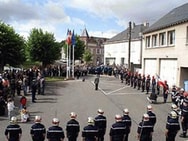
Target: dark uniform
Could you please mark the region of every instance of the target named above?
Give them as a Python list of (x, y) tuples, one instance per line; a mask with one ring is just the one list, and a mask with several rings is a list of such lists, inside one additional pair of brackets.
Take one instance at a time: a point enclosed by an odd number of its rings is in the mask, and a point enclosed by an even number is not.
[(126, 129), (125, 124), (122, 120), (122, 117), (120, 115), (116, 115), (116, 121), (112, 126), (110, 130), (110, 134), (109, 132), (110, 137), (110, 141), (124, 141), (125, 137), (125, 133)]
[(167, 101), (169, 91), (169, 87), (167, 83), (167, 81), (164, 81), (163, 93), (164, 103), (168, 102)]
[[(11, 123), (13, 120), (13, 123), (7, 126), (6, 130), (5, 128), (5, 133), (4, 133), (8, 140), (9, 141), (20, 141), (21, 136), (22, 132), (22, 131), (21, 127), (17, 124), (16, 125), (17, 119), (15, 118), (17, 117), (12, 117), (11, 119)], [(16, 119), (14, 120), (13, 118), (14, 118)]]
[[(147, 108), (147, 113), (149, 116), (149, 120), (151, 123), (154, 129), (154, 125), (156, 124), (157, 119), (155, 114), (152, 110), (152, 106), (150, 105), (148, 105)], [(152, 141), (152, 136), (151, 139)]]
[(95, 90), (98, 90), (99, 80), (99, 76), (98, 74), (94, 81), (95, 85)]
[(104, 136), (106, 132), (106, 126), (107, 122), (106, 117), (102, 115), (97, 115), (99, 116), (95, 117), (95, 126), (98, 127), (98, 131), (99, 129), (98, 134), (98, 141), (104, 141)]
[(124, 114), (122, 118), (122, 120), (125, 124), (126, 129), (125, 134), (125, 140), (123, 141), (128, 141), (128, 137), (131, 129), (132, 123), (131, 118), (128, 114), (128, 109), (124, 109)]
[(183, 133), (179, 136), (183, 137), (186, 137), (188, 126), (188, 103), (185, 99), (181, 107), (181, 122)]
[(150, 82), (151, 78), (150, 80), (150, 75), (148, 75), (146, 81), (146, 94), (148, 94), (150, 89)]
[(142, 78), (142, 84), (141, 82), (142, 87), (141, 85), (142, 89), (142, 91), (143, 93), (145, 89), (145, 85), (146, 79), (144, 74)]
[(153, 126), (151, 122), (149, 120), (149, 115), (148, 114), (144, 114), (144, 118), (142, 122), (140, 122), (137, 130), (138, 136), (139, 141), (152, 141)]
[(59, 127), (59, 120), (56, 118), (54, 118), (52, 122), (54, 125), (54, 126), (49, 127), (47, 133), (47, 139), (50, 141), (63, 141), (63, 140), (65, 137), (64, 132), (62, 127)]
[(94, 120), (93, 119), (89, 117), (88, 120), (88, 125), (83, 128), (82, 135), (84, 141), (97, 141), (98, 133), (98, 129), (95, 125), (94, 127)]
[(35, 124), (31, 126), (30, 135), (31, 133), (32, 139), (34, 141), (44, 141), (45, 139), (46, 129), (44, 125), (40, 123), (35, 123)]
[(80, 130), (80, 127), (79, 122), (74, 119), (71, 119), (71, 120), (67, 122), (66, 129), (67, 137), (69, 141), (76, 141)]
[(172, 111), (170, 115), (169, 117), (168, 115), (166, 126), (166, 134), (165, 132), (166, 137), (166, 141), (175, 141), (175, 136), (176, 138), (177, 133), (180, 129), (179, 119), (178, 121), (177, 117), (178, 117), (176, 112), (174, 111)]

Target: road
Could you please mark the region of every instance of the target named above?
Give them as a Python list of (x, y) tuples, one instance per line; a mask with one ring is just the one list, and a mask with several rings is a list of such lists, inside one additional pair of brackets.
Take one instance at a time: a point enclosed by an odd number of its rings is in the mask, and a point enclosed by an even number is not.
[[(146, 111), (146, 106), (149, 104), (146, 98), (148, 95), (130, 87), (120, 82), (120, 80), (116, 78), (107, 76), (100, 76), (99, 91), (95, 91), (93, 82), (95, 77), (94, 76), (90, 76), (86, 78), (85, 82), (82, 82), (81, 79), (77, 80), (70, 80), (66, 81), (47, 84), (45, 96), (37, 95), (37, 103), (31, 103), (31, 96), (27, 94), (28, 104), (28, 109), (31, 115), (31, 121), (27, 123), (19, 123), (22, 128), (23, 132), (21, 141), (31, 141), (30, 134), (30, 128), (33, 123), (34, 116), (38, 115), (42, 116), (42, 122), (47, 128), (51, 126), (52, 118), (56, 117), (60, 119), (60, 125), (65, 131), (66, 124), (69, 119), (69, 114), (73, 111), (78, 114), (77, 120), (79, 121), (82, 132), (83, 127), (87, 125), (87, 117), (91, 116), (94, 117), (97, 115), (97, 109), (100, 108), (104, 110), (104, 114), (107, 118), (107, 131), (105, 137), (105, 141), (109, 141), (109, 132), (111, 125), (115, 122), (114, 118), (116, 114), (123, 114), (123, 109), (128, 108), (133, 122), (129, 139), (130, 141), (134, 141), (138, 139), (136, 139), (138, 123), (141, 121), (142, 116)], [(154, 131), (153, 137), (153, 141), (164, 141), (165, 137), (164, 133), (165, 131), (166, 119), (171, 107), (170, 97), (168, 98), (168, 102), (164, 104), (161, 96), (158, 96), (158, 104), (152, 104), (153, 110), (156, 114), (157, 118), (157, 122)], [(6, 117), (0, 117), (0, 124), (2, 128), (0, 128), (0, 141), (5, 140), (4, 131), (9, 122)], [(188, 140), (188, 139), (181, 138), (179, 137), (180, 131), (175, 139), (178, 141), (184, 141)], [(80, 132), (78, 140), (81, 141), (81, 134)], [(16, 99), (20, 99), (17, 96)]]

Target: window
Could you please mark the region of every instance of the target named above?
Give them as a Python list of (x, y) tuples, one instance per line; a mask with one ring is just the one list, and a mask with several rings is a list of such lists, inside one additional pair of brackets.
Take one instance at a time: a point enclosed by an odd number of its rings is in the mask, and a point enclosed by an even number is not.
[(100, 54), (100, 49), (97, 49), (97, 54)]
[(152, 45), (153, 47), (157, 46), (157, 34), (153, 35), (152, 36)]
[(166, 33), (164, 32), (162, 33), (160, 33), (159, 36), (159, 44), (162, 46), (166, 45)]
[(168, 45), (174, 45), (175, 43), (175, 30), (171, 31), (168, 31)]
[(146, 39), (146, 47), (150, 47), (150, 36), (147, 36)]

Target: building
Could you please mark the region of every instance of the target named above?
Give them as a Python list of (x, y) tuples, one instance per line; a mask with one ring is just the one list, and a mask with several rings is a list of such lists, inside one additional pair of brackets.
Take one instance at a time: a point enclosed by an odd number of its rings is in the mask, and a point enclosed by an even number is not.
[(130, 63), (131, 63), (131, 70), (134, 70), (137, 66), (137, 68), (141, 68), (142, 60), (142, 32), (149, 26), (148, 23), (137, 25), (135, 23), (131, 23), (128, 28), (110, 39), (105, 43), (104, 48), (104, 64), (107, 65), (114, 65), (123, 66), (127, 68), (128, 68)]
[(92, 65), (96, 66), (97, 65), (104, 64), (104, 42), (106, 42), (107, 38), (97, 37), (92, 37), (92, 36), (90, 37), (88, 33), (86, 28), (85, 28), (80, 36), (80, 40), (84, 41), (86, 48), (87, 49), (89, 49), (92, 55)]
[(170, 86), (174, 84), (178, 86), (184, 87), (184, 83), (188, 78), (188, 54), (187, 56), (188, 50), (188, 3), (174, 9), (165, 15), (143, 32), (144, 38), (143, 46), (144, 46), (142, 57), (143, 55), (143, 73), (147, 74), (154, 75), (158, 74), (162, 80), (167, 80)]

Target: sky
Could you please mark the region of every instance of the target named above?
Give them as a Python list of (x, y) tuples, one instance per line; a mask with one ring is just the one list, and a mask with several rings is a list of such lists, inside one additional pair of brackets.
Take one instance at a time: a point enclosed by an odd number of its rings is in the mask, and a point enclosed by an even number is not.
[(78, 35), (81, 35), (82, 31), (86, 28), (88, 32), (89, 36), (110, 38), (121, 32), (127, 28), (130, 21), (136, 24), (141, 24), (147, 22), (151, 25), (164, 15), (171, 11), (171, 10), (188, 2), (188, 0), (0, 0), (0, 20), (5, 23), (8, 24), (14, 28), (16, 32), (27, 39), (30, 33), (33, 28), (41, 28), (44, 32), (48, 32), (54, 34), (56, 40), (59, 41), (65, 40), (67, 35), (67, 30), (69, 29)]

